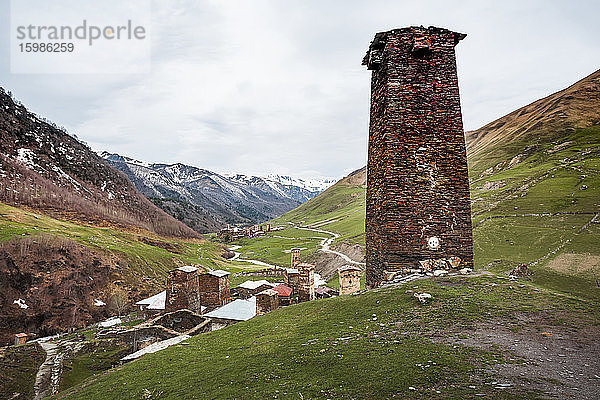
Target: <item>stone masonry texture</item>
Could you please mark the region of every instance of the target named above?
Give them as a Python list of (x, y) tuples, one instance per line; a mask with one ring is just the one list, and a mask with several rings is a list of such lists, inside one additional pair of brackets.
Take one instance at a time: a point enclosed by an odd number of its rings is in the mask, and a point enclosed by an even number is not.
[(460, 258), (460, 266), (473, 266), (472, 232), (466, 151), (460, 104), (455, 54), (455, 45), (467, 35), (435, 27), (409, 27), (376, 34), (363, 61), (372, 74), (368, 161), (367, 170), (366, 243), (367, 252), (366, 283), (369, 288), (380, 286), (388, 273), (405, 273), (413, 269), (423, 269), (424, 262)]

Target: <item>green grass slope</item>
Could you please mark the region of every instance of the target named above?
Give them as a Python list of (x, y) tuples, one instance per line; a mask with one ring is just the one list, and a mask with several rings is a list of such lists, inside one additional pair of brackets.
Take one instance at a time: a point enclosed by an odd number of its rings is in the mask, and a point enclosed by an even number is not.
[[(527, 364), (517, 351), (507, 351), (494, 346), (483, 347), (461, 344), (461, 340), (471, 336), (476, 329), (485, 326), (536, 340), (546, 340), (542, 333), (586, 329), (597, 326), (600, 320), (595, 304), (588, 300), (557, 295), (529, 284), (515, 284), (509, 280), (485, 277), (461, 277), (418, 281), (402, 286), (371, 291), (359, 296), (346, 296), (295, 305), (213, 332), (191, 338), (188, 345), (179, 345), (142, 358), (102, 376), (94, 377), (57, 398), (97, 400), (121, 398), (200, 399), (366, 399), (403, 398), (458, 399), (472, 398), (523, 399), (540, 397), (539, 388), (548, 383), (544, 373), (514, 380), (509, 388), (498, 387), (495, 382), (506, 382), (506, 378), (492, 371), (509, 366)], [(430, 292), (435, 300), (421, 305), (412, 294), (413, 290)], [(534, 317), (538, 322), (534, 328), (528, 324)]]

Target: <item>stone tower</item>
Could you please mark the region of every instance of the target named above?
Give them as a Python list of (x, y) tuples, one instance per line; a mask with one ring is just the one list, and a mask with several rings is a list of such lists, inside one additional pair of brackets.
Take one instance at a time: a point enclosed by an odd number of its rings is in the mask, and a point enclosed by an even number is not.
[(469, 188), (465, 142), (462, 121), (454, 46), (467, 35), (435, 27), (409, 27), (375, 34), (362, 64), (372, 71), (369, 143), (367, 172), (366, 241), (367, 253), (366, 282), (368, 287), (375, 287), (394, 274), (404, 274), (413, 269), (423, 270), (435, 266), (472, 266), (473, 259)]
[(314, 282), (314, 265), (306, 263), (299, 263), (297, 266), (299, 275), (298, 278), (298, 302), (311, 301), (315, 299)]
[(201, 308), (199, 287), (198, 268), (191, 266), (183, 266), (169, 271), (167, 279), (166, 301), (165, 310), (169, 312), (184, 309), (188, 309), (197, 313)]
[(300, 249), (298, 248), (295, 248), (291, 249), (291, 268), (296, 268), (296, 267), (300, 262)]

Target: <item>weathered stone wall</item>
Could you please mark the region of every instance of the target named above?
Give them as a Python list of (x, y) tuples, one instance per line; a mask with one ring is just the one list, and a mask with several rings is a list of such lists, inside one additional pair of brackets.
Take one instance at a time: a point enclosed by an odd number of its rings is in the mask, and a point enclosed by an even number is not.
[(298, 285), (299, 273), (297, 272), (292, 272), (287, 270), (284, 274), (284, 284), (289, 287), (293, 289), (293, 294), (297, 294), (298, 292)]
[(279, 303), (278, 294), (272, 290), (269, 289), (256, 295), (256, 314), (261, 315), (267, 313), (276, 309), (279, 307)]
[(369, 143), (367, 174), (367, 195), (366, 236), (367, 259), (366, 278), (368, 287), (376, 287), (384, 280), (387, 272), (406, 272), (411, 269), (421, 269), (424, 262), (455, 257), (461, 258), (461, 266), (472, 266), (473, 259), (469, 188), (464, 134), (462, 123), (454, 47), (465, 35), (440, 28), (411, 27), (378, 33), (375, 37), (363, 62), (372, 71)]
[(196, 312), (200, 310), (199, 283), (198, 275), (197, 271), (190, 272), (186, 272), (179, 269), (170, 271), (167, 280), (167, 285), (166, 302), (165, 307), (167, 312), (183, 309), (188, 309)]
[(209, 273), (199, 275), (200, 299), (201, 305), (210, 308), (215, 308), (227, 304), (230, 300), (230, 296), (229, 279), (227, 275), (219, 277), (212, 275)]
[(301, 263), (297, 265), (298, 271), (298, 301), (301, 302), (306, 301), (310, 301), (315, 299), (314, 285), (314, 265), (305, 263)]
[(339, 284), (339, 295), (343, 295), (350, 294), (360, 291), (360, 281), (362, 273), (361, 273), (360, 269), (344, 269), (342, 268), (338, 270)]

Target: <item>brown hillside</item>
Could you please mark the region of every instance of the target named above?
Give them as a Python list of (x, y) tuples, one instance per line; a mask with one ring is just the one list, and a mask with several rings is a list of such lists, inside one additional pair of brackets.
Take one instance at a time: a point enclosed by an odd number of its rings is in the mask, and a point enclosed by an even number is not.
[(467, 151), (471, 157), (490, 146), (512, 141), (526, 137), (529, 133), (537, 136), (554, 132), (559, 133), (568, 128), (581, 128), (593, 125), (600, 124), (600, 69), (565, 89), (538, 100), (528, 105), (518, 109), (474, 131), (466, 132)]
[(144, 197), (122, 173), (113, 168), (86, 145), (53, 124), (43, 120), (12, 99), (4, 90), (0, 88), (0, 201), (13, 205), (33, 207), (51, 215), (96, 224), (116, 224), (145, 229), (162, 235), (182, 237), (198, 237), (195, 232), (157, 207)]

